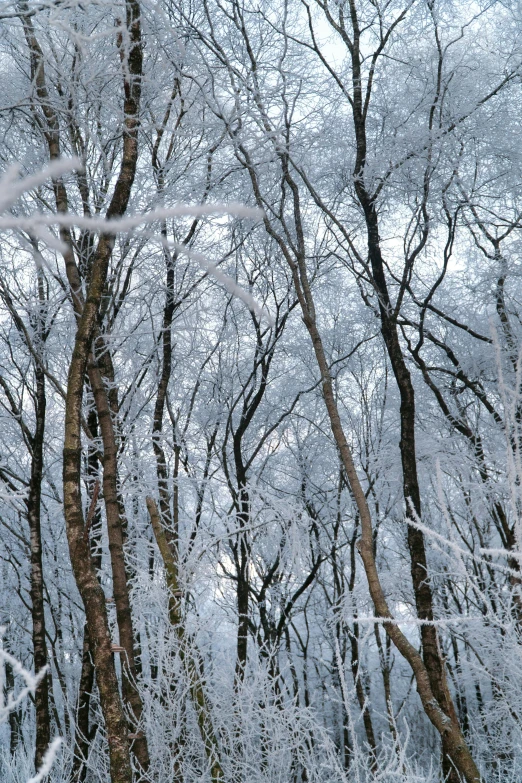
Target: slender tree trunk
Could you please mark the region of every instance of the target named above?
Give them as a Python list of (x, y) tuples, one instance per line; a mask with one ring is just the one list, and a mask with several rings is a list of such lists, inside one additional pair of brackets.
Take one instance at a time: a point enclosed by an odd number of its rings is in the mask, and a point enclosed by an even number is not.
[(244, 680), (248, 655), (249, 611), (249, 551), (247, 543), (247, 533), (243, 531), (247, 524), (249, 517), (249, 499), (246, 489), (240, 487), (239, 496), (240, 512), (237, 516), (240, 529), (235, 552), (237, 571), (237, 588), (236, 592), (238, 616), (237, 645), (235, 676), (236, 688)]
[[(40, 515), (46, 399), (45, 392), (45, 378), (42, 370), (38, 365), (35, 369), (37, 385), (36, 414), (36, 422), (27, 509), (30, 532), (31, 566), (31, 588), (34, 661), (35, 669), (38, 670), (47, 664), (43, 586), (42, 553)], [(56, 129), (52, 121), (53, 112), (49, 108), (49, 101), (46, 87), (42, 52), (35, 35), (31, 17), (28, 14), (28, 6), (25, 0), (18, 5), (23, 14), (22, 19), (30, 56), (31, 74), (38, 96), (42, 103), (42, 110), (48, 125), (45, 132), (50, 147), (54, 146), (56, 139)], [(49, 691), (48, 678), (44, 677), (35, 693), (36, 721), (35, 765), (38, 770), (50, 740)]]
[(163, 425), (163, 419), (168, 387), (170, 380), (172, 368), (172, 323), (175, 310), (174, 287), (174, 260), (166, 250), (165, 257), (167, 269), (166, 282), (166, 292), (162, 328), (162, 365), (155, 404), (153, 422), (153, 436), (152, 440), (156, 463), (159, 498), (159, 511), (166, 526), (172, 521), (171, 502), (168, 480), (167, 462), (161, 440)]
[[(136, 729), (132, 724), (139, 724), (143, 708), (141, 697), (136, 685), (138, 675), (135, 657), (135, 637), (132, 618), (124, 548), (124, 523), (121, 512), (121, 501), (118, 491), (118, 450), (108, 397), (103, 382), (101, 373), (91, 351), (88, 364), (88, 374), (95, 402), (97, 415), (103, 444), (103, 493), (106, 515), (113, 584), (114, 598), (119, 635), (119, 643), (125, 650), (121, 660), (123, 697), (133, 717), (130, 729)], [(142, 732), (133, 730), (131, 749), (145, 772), (150, 764), (146, 737)]]
[[(101, 234), (93, 259), (87, 294), (79, 316), (73, 354), (69, 370), (66, 401), (65, 424), (65, 439), (63, 457), (64, 507), (70, 554), (77, 585), (85, 607), (89, 637), (92, 649), (100, 699), (108, 736), (111, 778), (112, 783), (132, 783), (132, 774), (127, 723), (120, 698), (108, 623), (104, 592), (99, 584), (90, 551), (89, 532), (83, 519), (80, 476), (81, 446), (81, 420), (84, 380), (96, 330), (100, 303), (105, 288), (109, 261), (114, 247), (114, 236)], [(119, 43), (124, 69), (124, 117), (123, 152), (121, 168), (107, 213), (108, 219), (125, 214), (135, 174), (138, 154), (137, 137), (142, 65), (140, 9), (137, 0), (127, 0), (126, 11), (127, 41), (120, 37)]]
[(92, 657), (87, 624), (84, 627), (84, 635), (82, 651), (82, 663), (78, 693), (78, 701), (76, 715), (75, 748), (71, 778), (71, 783), (84, 783), (87, 771), (87, 763), (91, 741), (90, 720), (90, 711), (95, 672)]
[[(9, 728), (10, 732), (9, 749), (11, 757), (14, 757), (22, 737), (21, 730), (21, 710), (18, 706), (17, 708), (9, 712)], [(13, 668), (10, 663), (5, 663), (5, 690), (4, 697), (13, 692), (15, 687), (15, 681)]]
[(370, 748), (370, 761), (373, 772), (377, 770), (377, 748), (371, 715), (367, 701), (367, 697), (362, 679), (362, 669), (359, 659), (359, 638), (357, 627), (355, 623), (354, 633), (350, 633), (351, 667), (358, 702), (363, 718), (363, 723), (367, 740)]
[[(96, 729), (91, 730), (90, 716), (95, 674), (94, 664), (87, 624), (84, 624), (82, 655), (82, 665), (78, 689), (73, 766), (71, 772), (71, 783), (83, 783), (87, 773), (87, 764), (93, 733)], [(100, 506), (97, 502), (93, 511), (91, 526), (90, 547), (94, 569), (98, 572), (102, 562), (100, 542), (101, 532), (101, 521)], [(88, 473), (93, 489), (99, 485), (99, 456), (95, 448), (90, 448), (88, 455)], [(87, 419), (89, 430), (94, 440), (98, 435), (98, 422), (95, 410), (91, 408)]]
[[(400, 394), (400, 422), (401, 428), (400, 449), (403, 478), (403, 492), (408, 523), (407, 536), (416, 609), (419, 619), (427, 622), (420, 627), (423, 657), (432, 690), (438, 704), (452, 722), (458, 725), (457, 713), (449, 690), (436, 627), (432, 623), (434, 618), (432, 590), (429, 583), (426, 552), (423, 533), (415, 526), (421, 518), (421, 502), (418, 478), (415, 442), (415, 395), (410, 373), (405, 361), (398, 333), (396, 317), (387, 286), (379, 235), (379, 222), (374, 198), (365, 185), (365, 171), (367, 150), (366, 127), (366, 107), (363, 100), (359, 21), (354, 0), (350, 0), (350, 13), (353, 36), (351, 47), (353, 97), (352, 108), (356, 141), (356, 159), (354, 171), (354, 186), (366, 220), (368, 252), (374, 285), (378, 296), (382, 335)], [(458, 783), (457, 773), (445, 747), (446, 740), (443, 734), (443, 771), (452, 783)]]
[(202, 668), (197, 652), (191, 651), (188, 647), (181, 611), (181, 593), (179, 588), (177, 563), (170, 546), (163, 527), (157, 505), (152, 498), (147, 497), (146, 501), (153, 531), (164, 565), (169, 596), (169, 620), (178, 638), (180, 657), (185, 665), (189, 684), (190, 693), (197, 717), (198, 725), (206, 756), (209, 763), (212, 783), (222, 783), (224, 775), (220, 760), (220, 753), (218, 740), (213, 726), (211, 713), (205, 693), (202, 674)]
[[(41, 489), (43, 473), (43, 457), (46, 405), (45, 379), (44, 372), (37, 364), (35, 368), (36, 386), (36, 426), (32, 444), (31, 474), (27, 502), (27, 512), (30, 534), (32, 630), (35, 671), (39, 671), (48, 664), (46, 637), (43, 571), (42, 560), (41, 513)], [(36, 724), (35, 767), (39, 769), (50, 741), (49, 680), (47, 674), (41, 681), (35, 693)]]
[(457, 721), (441, 707), (432, 689), (430, 676), (422, 658), (394, 622), (383, 592), (375, 563), (372, 520), (364, 492), (359, 480), (348, 443), (341, 422), (333, 389), (332, 381), (321, 338), (315, 320), (315, 311), (304, 264), (304, 257), (299, 262), (299, 273), (294, 265), (294, 279), (303, 311), (303, 319), (311, 337), (323, 383), (323, 392), (332, 430), (360, 516), (362, 534), (358, 546), (364, 564), (371, 596), (378, 616), (392, 620), (383, 626), (399, 651), (409, 663), (414, 673), (418, 690), (425, 712), (440, 734), (445, 750), (455, 767), (468, 783), (480, 782), (480, 776)]
[[(370, 765), (373, 772), (377, 769), (377, 747), (371, 714), (362, 678), (362, 668), (359, 657), (359, 628), (358, 623), (354, 621), (354, 628), (351, 632), (347, 629), (341, 615), (341, 608), (345, 593), (345, 586), (344, 575), (340, 567), (337, 554), (339, 529), (341, 525), (341, 515), (339, 510), (336, 520), (334, 530), (334, 541), (331, 552), (332, 570), (334, 589), (334, 611), (336, 616), (335, 633), (343, 665), (346, 657), (344, 649), (344, 635), (348, 632), (350, 644), (351, 660), (351, 670), (358, 703), (361, 710), (366, 737), (370, 751)], [(357, 532), (357, 527), (350, 543), (350, 558), (351, 572), (347, 588), (349, 596), (353, 594), (356, 576), (356, 566), (355, 543)], [(349, 749), (346, 745), (346, 740), (349, 736), (345, 713), (346, 709), (343, 702), (343, 731), (346, 735), (344, 755), (349, 755)], [(341, 467), (338, 494), (339, 498), (344, 482), (344, 475)]]
[(395, 743), (397, 743), (398, 739), (395, 723), (395, 717), (393, 711), (393, 706), (391, 688), (391, 679), (390, 656), (391, 641), (388, 635), (385, 638), (386, 648), (384, 651), (381, 639), (379, 625), (376, 624), (374, 630), (379, 656), (383, 685), (384, 696), (388, 720), (389, 729)]

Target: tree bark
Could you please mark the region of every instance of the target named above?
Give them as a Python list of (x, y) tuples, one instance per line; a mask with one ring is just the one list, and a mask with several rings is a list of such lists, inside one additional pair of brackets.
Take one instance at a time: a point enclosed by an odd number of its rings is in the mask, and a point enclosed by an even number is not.
[[(83, 519), (80, 478), (82, 401), (85, 375), (96, 329), (101, 300), (105, 287), (109, 262), (114, 245), (114, 235), (101, 234), (93, 260), (87, 293), (78, 321), (74, 348), (68, 376), (65, 419), (65, 436), (63, 463), (64, 506), (70, 554), (77, 585), (85, 607), (89, 637), (92, 649), (101, 704), (108, 736), (111, 778), (112, 783), (132, 783), (132, 774), (127, 723), (120, 698), (111, 644), (104, 594), (97, 577), (90, 553), (89, 532)], [(124, 71), (124, 128), (122, 164), (107, 213), (108, 219), (123, 215), (127, 207), (135, 174), (138, 154), (138, 116), (141, 86), (142, 61), (140, 9), (137, 0), (126, 0), (126, 15), (129, 49), (125, 52), (121, 35), (119, 42)]]
[[(27, 503), (27, 511), (30, 533), (32, 628), (35, 673), (48, 665), (46, 637), (43, 568), (42, 561), (41, 510), (41, 489), (43, 473), (43, 457), (46, 405), (45, 377), (40, 365), (35, 365), (36, 397), (35, 403), (36, 425), (32, 445), (31, 473)], [(49, 680), (47, 675), (42, 678), (35, 692), (36, 727), (35, 766), (38, 771), (50, 742)]]
[[(87, 764), (92, 737), (97, 728), (91, 730), (90, 719), (92, 696), (95, 680), (95, 671), (87, 624), (85, 624), (83, 633), (82, 662), (77, 701), (73, 764), (71, 772), (71, 783), (83, 783), (87, 773)], [(91, 502), (92, 519), (89, 525), (91, 531), (90, 540), (90, 548), (94, 569), (98, 573), (102, 562), (100, 542), (101, 530), (101, 523), (100, 504), (96, 502), (99, 489), (99, 456), (97, 451), (94, 447), (89, 449), (87, 460), (88, 466), (88, 475), (93, 488), (93, 496)], [(98, 435), (98, 422), (95, 410), (91, 407), (87, 420), (90, 433), (94, 440)]]
[(114, 239), (103, 234), (99, 241), (87, 297), (78, 324), (73, 354), (69, 370), (66, 401), (65, 424), (65, 438), (63, 454), (63, 476), (64, 508), (70, 555), (76, 582), (85, 608), (88, 632), (92, 650), (101, 704), (104, 716), (109, 745), (111, 783), (131, 783), (132, 776), (126, 720), (121, 702), (113, 656), (104, 593), (98, 580), (90, 550), (89, 531), (84, 522), (82, 507), (80, 466), (82, 449), (81, 444), (81, 419), (84, 379), (93, 336), (96, 326), (98, 310), (105, 283), (108, 263)]
[(238, 618), (236, 662), (235, 673), (235, 682), (236, 688), (243, 682), (245, 674), (248, 655), (249, 611), (249, 595), (250, 591), (249, 578), (249, 549), (247, 541), (247, 533), (242, 530), (247, 526), (249, 515), (249, 500), (248, 493), (245, 487), (240, 485), (239, 494), (239, 503), (240, 509), (237, 515), (240, 531), (238, 535), (238, 542), (234, 549), (237, 572), (237, 587), (236, 591)]
[(88, 365), (88, 375), (94, 397), (103, 446), (103, 495), (106, 515), (113, 584), (113, 591), (119, 635), (119, 643), (126, 649), (121, 661), (122, 675), (122, 692), (124, 701), (128, 706), (132, 715), (131, 726), (133, 736), (131, 748), (144, 771), (149, 767), (149, 757), (146, 736), (141, 731), (135, 732), (135, 724), (139, 724), (143, 709), (141, 697), (136, 685), (138, 675), (135, 656), (135, 637), (132, 618), (124, 548), (124, 523), (121, 512), (121, 501), (118, 491), (118, 450), (108, 397), (101, 374), (91, 350)]
[(78, 693), (78, 701), (76, 715), (75, 743), (73, 764), (71, 774), (71, 783), (84, 783), (87, 771), (87, 763), (91, 741), (90, 718), (90, 710), (92, 693), (94, 685), (94, 677), (95, 671), (92, 657), (87, 624), (85, 624), (82, 651), (82, 663)]
[(158, 482), (159, 502), (159, 508), (161, 516), (166, 525), (171, 518), (170, 496), (168, 482), (167, 462), (161, 440), (163, 425), (163, 419), (168, 387), (170, 380), (172, 368), (172, 324), (175, 310), (174, 287), (174, 260), (166, 250), (164, 254), (167, 268), (166, 281), (166, 296), (164, 308), (162, 328), (162, 364), (153, 417), (153, 435), (152, 440), (156, 463), (156, 469)]
[[(8, 716), (10, 733), (9, 750), (11, 756), (13, 758), (22, 739), (21, 722), (21, 708), (19, 707), (10, 711)], [(8, 693), (13, 693), (15, 686), (15, 681), (13, 667), (8, 661), (5, 665), (5, 683), (3, 696), (6, 697)]]

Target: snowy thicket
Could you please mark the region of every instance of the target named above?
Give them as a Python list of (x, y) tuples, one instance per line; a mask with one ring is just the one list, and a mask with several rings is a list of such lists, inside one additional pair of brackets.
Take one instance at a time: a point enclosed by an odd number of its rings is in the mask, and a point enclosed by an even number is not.
[(522, 777), (522, 459), (521, 144), (522, 14), (518, 2), (445, 0), (145, 0), (4, 1), (0, 6), (2, 91), (0, 121), (0, 623), (4, 628), (0, 665), (0, 779), (9, 783), (133, 783), (349, 783), (516, 781)]

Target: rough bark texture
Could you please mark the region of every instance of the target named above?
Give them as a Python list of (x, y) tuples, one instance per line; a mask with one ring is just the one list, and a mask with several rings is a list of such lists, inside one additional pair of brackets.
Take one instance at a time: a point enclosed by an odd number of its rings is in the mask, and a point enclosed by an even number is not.
[[(249, 598), (249, 552), (246, 533), (242, 532), (238, 534), (238, 542), (234, 550), (237, 572), (237, 588), (236, 592), (238, 617), (237, 646), (235, 676), (236, 688), (244, 680), (248, 655), (248, 637), (249, 629), (248, 620)], [(237, 516), (240, 529), (245, 528), (249, 518), (249, 500), (247, 490), (241, 487), (239, 500), (240, 510)]]
[[(10, 755), (14, 756), (22, 738), (21, 723), (21, 711), (19, 706), (18, 708), (10, 711), (9, 716), (10, 741), (9, 745)], [(13, 692), (15, 685), (15, 681), (13, 669), (10, 663), (5, 663), (5, 688), (6, 692)]]
[[(38, 365), (35, 369), (36, 383), (36, 426), (32, 444), (31, 476), (27, 501), (27, 511), (30, 533), (32, 628), (35, 672), (39, 671), (47, 665), (47, 650), (45, 616), (43, 571), (42, 564), (41, 509), (41, 490), (43, 470), (43, 451), (45, 427), (46, 398), (45, 389), (45, 377), (43, 371)], [(46, 675), (41, 681), (35, 693), (36, 725), (35, 766), (38, 770), (50, 742), (49, 680)]]
[[(134, 648), (135, 640), (132, 618), (124, 548), (124, 523), (121, 512), (121, 504), (118, 492), (118, 450), (108, 397), (100, 371), (91, 351), (88, 366), (88, 375), (94, 397), (103, 446), (103, 495), (106, 515), (113, 584), (113, 591), (119, 635), (119, 644), (125, 648), (125, 653), (122, 657), (122, 691), (124, 700), (133, 717), (132, 724), (139, 724), (143, 708), (141, 698), (135, 684), (137, 680), (137, 671)], [(146, 736), (140, 732), (135, 732), (135, 726), (131, 726), (133, 737), (131, 748), (144, 771), (150, 766)]]
[[(87, 764), (92, 741), (97, 729), (95, 724), (91, 730), (90, 715), (93, 689), (95, 684), (95, 670), (87, 624), (84, 624), (81, 673), (78, 689), (74, 749), (74, 756), (71, 774), (71, 783), (84, 783), (88, 767)], [(100, 503), (96, 502), (99, 489), (99, 457), (97, 449), (90, 447), (87, 460), (89, 480), (93, 487), (93, 496), (91, 500), (91, 518), (89, 522), (91, 555), (94, 569), (97, 573), (101, 567), (101, 524)], [(94, 440), (98, 435), (98, 423), (95, 410), (91, 408), (87, 419), (89, 430)]]
[(83, 520), (80, 478), (80, 464), (81, 452), (80, 425), (84, 376), (97, 309), (97, 294), (103, 287), (99, 285), (98, 275), (94, 276), (78, 328), (73, 356), (69, 372), (66, 407), (65, 437), (63, 467), (64, 507), (69, 548), (74, 574), (85, 609), (88, 632), (94, 663), (101, 705), (105, 721), (109, 747), (111, 778), (112, 783), (131, 783), (132, 777), (126, 721), (120, 698), (112, 650), (104, 593), (99, 583), (91, 556), (88, 531)]
[[(85, 608), (89, 638), (92, 650), (100, 699), (108, 736), (111, 774), (112, 783), (130, 783), (132, 779), (127, 723), (120, 698), (110, 638), (104, 594), (98, 580), (90, 552), (89, 533), (83, 518), (80, 478), (82, 400), (85, 375), (96, 329), (99, 309), (106, 282), (108, 266), (114, 245), (114, 236), (102, 233), (93, 259), (87, 293), (78, 322), (74, 348), (68, 376), (65, 422), (65, 438), (63, 459), (64, 506), (69, 547), (74, 574)], [(139, 4), (133, 0), (128, 0), (126, 7), (126, 21), (130, 48), (125, 53), (120, 39), (120, 48), (124, 70), (124, 127), (122, 163), (107, 215), (109, 219), (124, 214), (128, 204), (136, 169), (138, 151), (137, 140), (139, 102), (141, 87), (142, 55)]]

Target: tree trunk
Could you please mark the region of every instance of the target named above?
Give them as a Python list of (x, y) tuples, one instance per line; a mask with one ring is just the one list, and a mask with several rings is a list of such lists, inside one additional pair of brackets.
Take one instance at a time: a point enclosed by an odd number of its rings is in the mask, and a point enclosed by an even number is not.
[(248, 654), (249, 612), (249, 552), (246, 538), (247, 534), (241, 530), (246, 527), (249, 517), (249, 499), (246, 489), (240, 487), (239, 494), (240, 511), (237, 517), (241, 532), (237, 533), (239, 540), (234, 552), (236, 561), (237, 573), (237, 588), (236, 592), (237, 598), (238, 621), (237, 638), (237, 648), (235, 674), (236, 688), (243, 681), (245, 674)]
[[(354, 0), (350, 0), (350, 12), (353, 35), (351, 49), (353, 97), (352, 108), (356, 141), (356, 159), (354, 171), (355, 190), (364, 214), (366, 224), (368, 252), (372, 273), (372, 280), (378, 296), (382, 335), (400, 394), (400, 423), (401, 429), (400, 446), (406, 519), (408, 523), (407, 537), (410, 556), (410, 564), (417, 614), (420, 620), (432, 623), (434, 619), (432, 590), (429, 583), (424, 535), (415, 525), (421, 518), (421, 502), (418, 478), (415, 443), (415, 395), (410, 373), (405, 361), (399, 338), (394, 308), (389, 295), (380, 244), (378, 217), (374, 198), (367, 188), (365, 182), (365, 171), (367, 150), (366, 129), (366, 106), (363, 100), (359, 21)], [(420, 628), (423, 658), (431, 688), (439, 706), (454, 724), (458, 726), (458, 718), (448, 686), (445, 668), (440, 649), (437, 630), (433, 624), (422, 624)], [(453, 765), (448, 757), (445, 735), (442, 735), (444, 774), (449, 775), (450, 783), (457, 783)], [(368, 101), (370, 93), (365, 94)]]
[[(42, 556), (41, 519), (41, 490), (43, 471), (43, 456), (46, 404), (45, 379), (44, 372), (37, 364), (35, 368), (36, 384), (36, 426), (32, 444), (31, 474), (27, 502), (27, 511), (30, 533), (31, 593), (32, 631), (35, 673), (39, 671), (47, 665), (47, 654)], [(50, 743), (49, 679), (47, 674), (40, 682), (35, 693), (36, 727), (35, 766), (38, 771)]]
[[(20, 706), (9, 712), (9, 726), (10, 732), (9, 751), (12, 758), (15, 754), (22, 738), (21, 725), (21, 709)], [(13, 692), (15, 687), (15, 681), (13, 667), (9, 662), (5, 662), (5, 688), (4, 699), (8, 694)]]
[(123, 698), (129, 709), (132, 716), (130, 727), (133, 735), (131, 749), (144, 771), (148, 770), (149, 760), (147, 741), (143, 732), (135, 730), (140, 721), (143, 709), (141, 697), (136, 685), (138, 675), (135, 657), (135, 637), (132, 618), (124, 548), (124, 522), (121, 512), (121, 501), (118, 491), (118, 450), (108, 397), (101, 373), (91, 352), (89, 356), (88, 375), (94, 397), (103, 446), (103, 495), (106, 515), (113, 584), (113, 589), (120, 645), (126, 649), (121, 661)]
[[(432, 590), (429, 581), (424, 534), (415, 526), (421, 518), (421, 502), (417, 468), (415, 438), (415, 395), (410, 372), (406, 364), (400, 343), (396, 322), (392, 315), (393, 310), (386, 282), (378, 232), (378, 220), (374, 205), (368, 198), (363, 186), (360, 182), (356, 187), (365, 212), (368, 235), (368, 246), (374, 282), (378, 293), (381, 322), (381, 331), (400, 394), (400, 423), (401, 429), (400, 448), (406, 518), (408, 522), (407, 538), (410, 557), (410, 564), (417, 614), (420, 620), (432, 623), (434, 619)], [(436, 626), (424, 623), (420, 628), (423, 657), (432, 690), (439, 705), (452, 722), (459, 723), (454, 703), (449, 690), (445, 668), (441, 653)], [(443, 736), (443, 772), (449, 783), (458, 783), (458, 778), (445, 747), (445, 741)]]
[[(114, 235), (101, 234), (93, 259), (87, 294), (79, 316), (73, 353), (68, 376), (65, 419), (65, 437), (63, 461), (64, 507), (70, 554), (77, 585), (85, 607), (89, 637), (92, 649), (101, 705), (105, 720), (109, 746), (110, 767), (112, 783), (132, 783), (132, 774), (127, 723), (120, 698), (110, 636), (104, 593), (98, 581), (89, 547), (89, 531), (84, 522), (82, 507), (80, 475), (81, 451), (81, 421), (84, 380), (98, 319), (99, 309), (106, 282), (109, 261), (114, 247)], [(124, 66), (124, 117), (123, 150), (121, 167), (106, 217), (110, 219), (124, 214), (128, 204), (136, 170), (138, 151), (138, 115), (141, 87), (142, 59), (140, 16), (140, 8), (137, 0), (126, 0), (126, 21), (128, 41), (123, 42), (123, 36), (119, 37), (120, 52)]]
[(287, 170), (285, 177), (293, 193), (297, 233), (300, 249), (295, 261), (286, 245), (265, 217), (265, 226), (268, 232), (278, 243), (291, 270), (295, 288), (299, 300), (304, 323), (310, 336), (321, 376), (323, 394), (333, 436), (339, 451), (343, 467), (356, 504), (361, 523), (361, 538), (357, 545), (362, 559), (372, 600), (377, 616), (391, 620), (382, 624), (395, 646), (412, 668), (424, 711), (439, 733), (446, 754), (467, 783), (478, 783), (480, 776), (457, 721), (441, 707), (432, 689), (430, 677), (423, 659), (399, 628), (390, 611), (380, 581), (375, 560), (372, 519), (366, 497), (355, 467), (351, 451), (342, 425), (334, 392), (332, 380), (321, 336), (317, 326), (314, 301), (307, 273), (304, 246), (304, 235), (301, 219), (297, 186)]
[[(84, 624), (82, 655), (82, 663), (77, 702), (73, 765), (71, 772), (71, 783), (83, 783), (88, 769), (87, 764), (90, 747), (92, 740), (92, 735), (96, 730), (96, 726), (91, 732), (90, 721), (90, 715), (95, 674), (93, 658), (87, 624)], [(92, 531), (90, 538), (90, 548), (94, 569), (98, 572), (101, 567), (101, 518), (99, 502), (92, 506), (92, 521), (89, 526)], [(99, 455), (95, 448), (90, 448), (87, 459), (89, 480), (93, 488), (93, 493), (98, 491), (99, 485)], [(95, 410), (91, 408), (88, 415), (88, 428), (94, 440), (98, 435), (98, 422)]]
[(113, 240), (102, 235), (97, 250), (97, 255), (85, 304), (78, 325), (73, 354), (68, 377), (65, 423), (65, 439), (63, 455), (63, 476), (64, 508), (70, 555), (76, 581), (85, 609), (89, 639), (91, 644), (101, 705), (105, 721), (109, 747), (111, 783), (132, 783), (132, 773), (127, 732), (127, 723), (120, 698), (106, 609), (105, 595), (99, 582), (90, 551), (89, 530), (84, 521), (82, 507), (80, 466), (81, 462), (81, 424), (82, 402), (85, 373), (94, 331), (96, 327), (97, 313), (103, 290)]
[(147, 497), (146, 501), (153, 532), (163, 561), (169, 595), (169, 621), (178, 638), (180, 659), (184, 662), (189, 682), (190, 693), (197, 717), (198, 725), (206, 756), (209, 763), (212, 783), (222, 783), (224, 775), (220, 760), (219, 744), (212, 722), (212, 718), (206, 697), (202, 678), (201, 663), (198, 659), (197, 651), (195, 654), (188, 648), (182, 616), (177, 564), (164, 531), (156, 503), (152, 498)]
[(89, 640), (87, 623), (84, 627), (84, 635), (82, 651), (82, 663), (78, 694), (78, 700), (76, 716), (75, 746), (73, 764), (71, 774), (71, 783), (84, 783), (87, 771), (87, 763), (91, 741), (90, 730), (90, 710), (92, 693), (94, 685), (94, 667)]

